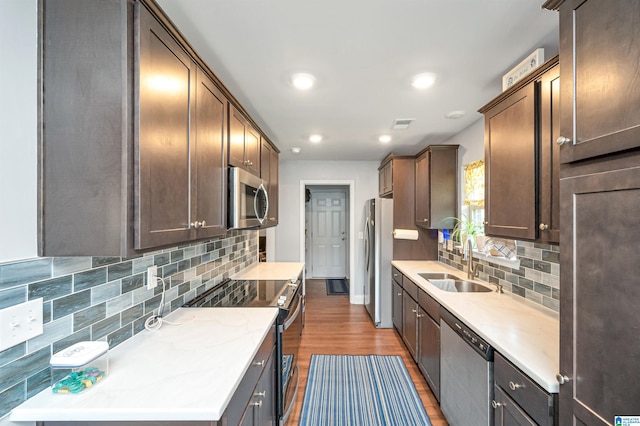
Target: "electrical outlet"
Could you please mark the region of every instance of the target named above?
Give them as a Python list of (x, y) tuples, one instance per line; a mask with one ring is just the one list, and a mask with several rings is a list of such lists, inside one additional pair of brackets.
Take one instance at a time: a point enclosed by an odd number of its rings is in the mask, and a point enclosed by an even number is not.
[(158, 286), (158, 278), (157, 265), (152, 265), (154, 266), (149, 266), (147, 270), (147, 289), (152, 289)]
[(0, 351), (11, 347), (28, 340), (43, 333), (43, 298), (39, 298), (34, 300), (0, 310)]

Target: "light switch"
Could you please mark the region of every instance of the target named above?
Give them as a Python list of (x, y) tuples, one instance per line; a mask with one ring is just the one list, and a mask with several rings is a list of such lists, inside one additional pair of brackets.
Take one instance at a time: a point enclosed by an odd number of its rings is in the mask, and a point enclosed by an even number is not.
[(39, 298), (27, 302), (0, 310), (0, 351), (11, 347), (28, 340), (43, 333), (43, 298)]

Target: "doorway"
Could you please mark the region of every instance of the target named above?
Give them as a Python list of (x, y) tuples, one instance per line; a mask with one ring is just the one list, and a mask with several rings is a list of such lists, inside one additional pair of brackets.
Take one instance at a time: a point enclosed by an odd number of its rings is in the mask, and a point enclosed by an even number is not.
[(304, 236), (304, 259), (307, 278), (350, 278), (352, 270), (352, 240), (353, 218), (351, 209), (352, 205), (352, 184), (339, 183), (305, 183), (302, 188), (304, 192), (304, 219), (302, 236)]

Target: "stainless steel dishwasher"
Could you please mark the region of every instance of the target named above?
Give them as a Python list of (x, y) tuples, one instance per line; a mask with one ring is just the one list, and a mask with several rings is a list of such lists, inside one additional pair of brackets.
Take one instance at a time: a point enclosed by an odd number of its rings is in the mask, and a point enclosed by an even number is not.
[(485, 341), (458, 319), (445, 309), (441, 309), (441, 409), (451, 426), (489, 426), (494, 424), (494, 414), (490, 403), (494, 396), (493, 379), (493, 348)]

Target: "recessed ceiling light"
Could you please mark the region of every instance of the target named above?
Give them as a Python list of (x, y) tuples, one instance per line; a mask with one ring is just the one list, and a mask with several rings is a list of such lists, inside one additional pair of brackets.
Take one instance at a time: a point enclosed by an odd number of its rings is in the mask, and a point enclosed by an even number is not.
[(318, 143), (322, 141), (323, 140), (323, 136), (319, 134), (313, 134), (309, 136), (309, 141), (313, 143)]
[(291, 76), (291, 81), (294, 87), (299, 90), (308, 90), (314, 86), (316, 79), (313, 75), (306, 73), (296, 73)]
[(293, 147), (292, 149), (291, 147), (291, 152), (294, 154), (299, 154), (301, 152), (301, 148), (297, 147)]
[(414, 76), (411, 80), (411, 85), (416, 89), (421, 90), (426, 89), (430, 87), (434, 84), (436, 77), (435, 73), (422, 73)]
[(445, 117), (448, 119), (459, 119), (464, 117), (465, 113), (465, 111), (459, 110), (455, 110), (445, 114)]
[(379, 138), (378, 138), (381, 143), (389, 143), (391, 140), (391, 136), (389, 135), (380, 135)]

